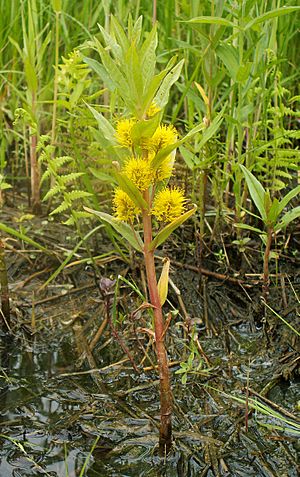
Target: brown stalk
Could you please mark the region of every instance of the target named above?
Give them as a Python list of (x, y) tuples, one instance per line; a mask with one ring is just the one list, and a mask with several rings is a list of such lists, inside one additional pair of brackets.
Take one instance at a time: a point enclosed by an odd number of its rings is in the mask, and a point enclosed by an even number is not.
[(7, 328), (10, 329), (10, 312), (9, 293), (8, 284), (7, 269), (5, 260), (4, 249), (4, 244), (0, 238), (0, 275), (1, 297), (1, 312), (2, 318), (5, 323)]
[[(160, 384), (160, 422), (159, 449), (161, 456), (169, 452), (172, 442), (172, 424), (171, 420), (172, 412), (172, 398), (170, 382), (169, 368), (168, 359), (165, 347), (164, 338), (165, 325), (158, 291), (155, 267), (154, 258), (154, 251), (149, 248), (152, 238), (152, 222), (151, 215), (144, 209), (143, 214), (144, 240), (144, 256), (147, 281), (151, 305), (153, 305), (155, 340), (157, 358)], [(145, 198), (149, 204), (149, 194), (145, 192)]]
[(268, 228), (267, 233), (267, 241), (265, 250), (264, 255), (263, 276), (263, 296), (266, 302), (269, 294), (269, 261), (272, 242), (273, 234), (273, 230), (272, 228)]

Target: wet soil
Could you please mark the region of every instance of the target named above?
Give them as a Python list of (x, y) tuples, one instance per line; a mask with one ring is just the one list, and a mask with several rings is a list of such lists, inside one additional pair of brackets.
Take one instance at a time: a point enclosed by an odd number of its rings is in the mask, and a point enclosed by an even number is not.
[[(183, 247), (183, 238), (178, 234), (170, 245), (172, 270), (169, 303), (165, 307), (166, 316), (171, 313), (167, 341), (171, 369), (174, 404), (174, 442), (171, 454), (164, 459), (158, 457), (158, 377), (156, 372), (151, 318), (148, 312), (139, 308), (143, 301), (134, 288), (144, 295), (142, 266), (137, 256), (131, 258), (122, 245), (111, 247), (102, 228), (87, 243), (97, 261), (97, 271), (89, 262), (85, 244), (78, 248), (63, 271), (46, 286), (42, 286), (77, 244), (76, 238), (67, 227), (36, 218), (28, 222), (14, 222), (13, 217), (22, 215), (18, 210), (6, 209), (3, 221), (18, 230), (28, 231), (28, 235), (49, 249), (48, 255), (17, 239), (7, 236), (6, 253), (9, 275), (12, 313), (10, 337), (3, 328), (1, 335), (1, 398), (0, 477), (48, 476), (57, 477), (99, 476), (103, 477), (164, 476), (168, 477), (229, 476), (295, 477), (299, 475), (300, 397), (299, 360), (299, 336), (261, 302), (260, 252), (257, 244), (233, 261), (233, 253), (228, 246), (229, 264), (235, 263), (236, 271), (243, 265), (245, 274), (237, 276), (220, 255), (209, 255), (203, 262), (204, 274), (197, 271), (192, 247)], [(280, 270), (272, 269), (269, 305), (294, 329), (299, 330), (300, 275), (295, 253), (280, 260)], [(110, 298), (103, 298), (99, 286), (105, 277)], [(119, 274), (127, 280), (114, 283)], [(113, 327), (106, 321), (108, 309)]]

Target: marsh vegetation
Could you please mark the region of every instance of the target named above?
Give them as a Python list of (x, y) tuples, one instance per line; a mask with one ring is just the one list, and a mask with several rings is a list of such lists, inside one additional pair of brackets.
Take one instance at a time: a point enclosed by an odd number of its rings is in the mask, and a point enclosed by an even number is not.
[(244, 476), (293, 477), (299, 474), (299, 241), (300, 194), (299, 169), (299, 9), (295, 2), (240, 0), (189, 2), (170, 0), (165, 2), (37, 0), (0, 0), (0, 175), (1, 391), (0, 474), (6, 477), (47, 475), (52, 477), (117, 476)]

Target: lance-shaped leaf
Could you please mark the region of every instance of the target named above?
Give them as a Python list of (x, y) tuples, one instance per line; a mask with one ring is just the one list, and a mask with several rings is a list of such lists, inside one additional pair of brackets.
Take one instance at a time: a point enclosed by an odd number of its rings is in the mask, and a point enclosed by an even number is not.
[[(197, 150), (199, 150), (204, 147), (204, 146), (214, 135), (218, 130), (220, 126), (223, 121), (224, 117), (223, 115), (225, 110), (226, 104), (223, 108), (214, 119), (211, 123), (204, 131), (201, 139), (198, 145), (197, 146)], [(190, 132), (185, 138), (190, 136), (191, 132), (193, 136), (193, 128)]]
[(239, 62), (238, 52), (237, 48), (231, 45), (225, 44), (220, 44), (216, 50), (216, 52), (218, 56), (224, 64), (228, 71), (231, 77), (235, 80), (237, 76), (240, 65)]
[(114, 91), (115, 87), (114, 83), (111, 79), (105, 68), (97, 60), (87, 57), (83, 56), (83, 61), (92, 69), (93, 69), (110, 91)]
[(96, 120), (98, 124), (98, 126), (101, 131), (103, 135), (110, 143), (115, 144), (116, 144), (115, 132), (116, 132), (114, 128), (113, 128), (108, 120), (99, 112), (91, 106), (86, 103)]
[(281, 220), (274, 228), (274, 229), (276, 232), (287, 226), (288, 224), (299, 217), (300, 217), (300, 206), (299, 206), (289, 211), (285, 214), (284, 215)]
[(251, 226), (247, 224), (239, 223), (233, 225), (237, 228), (239, 228), (249, 230), (258, 233), (260, 235), (266, 235), (266, 232), (262, 230), (255, 227)]
[(193, 208), (182, 215), (164, 227), (156, 236), (152, 241), (149, 246), (150, 251), (155, 249), (165, 241), (173, 231), (192, 216), (195, 212), (197, 208), (198, 207), (194, 204), (193, 203)]
[(44, 252), (49, 255), (51, 255), (51, 251), (50, 253), (46, 248), (35, 241), (25, 234), (22, 233), (0, 222), (0, 230), (23, 241), (36, 248), (43, 251)]
[(256, 178), (247, 168), (242, 165), (240, 165), (247, 183), (247, 184), (251, 197), (260, 213), (262, 220), (266, 223), (267, 216), (264, 204), (265, 202), (265, 196), (266, 192), (261, 184)]
[(239, 28), (239, 26), (227, 19), (221, 17), (213, 16), (199, 16), (186, 21), (183, 23), (202, 24), (215, 24), (229, 27), (234, 28)]
[(244, 28), (244, 31), (270, 19), (295, 12), (300, 10), (300, 6), (282, 6), (284, 7), (277, 8), (269, 11), (263, 14), (256, 17), (247, 23)]
[(135, 144), (140, 142), (142, 138), (147, 138), (152, 137), (154, 133), (159, 125), (160, 119), (160, 115), (161, 114), (157, 113), (151, 119), (145, 120), (141, 120), (135, 123), (132, 128), (131, 131), (131, 135), (132, 139)]
[(143, 251), (143, 243), (140, 236), (138, 232), (134, 232), (128, 224), (124, 222), (117, 219), (109, 214), (91, 209), (86, 207), (83, 207), (86, 211), (95, 215), (101, 219), (101, 220), (106, 222), (110, 224), (116, 231), (130, 243), (130, 245), (138, 251), (141, 252)]
[(268, 226), (272, 226), (273, 227), (276, 222), (279, 215), (279, 202), (277, 198), (274, 198), (270, 208), (269, 209), (267, 219), (268, 217)]
[(168, 292), (169, 269), (170, 267), (170, 259), (166, 257), (163, 261), (163, 266), (162, 270), (161, 275), (158, 282), (158, 291), (161, 305), (162, 307), (167, 298)]
[(155, 24), (153, 28), (148, 35), (141, 48), (140, 54), (141, 62), (141, 69), (144, 81), (144, 88), (148, 88), (153, 77), (154, 77), (156, 60), (156, 50), (158, 41), (157, 38), (157, 29)]
[(184, 60), (182, 60), (175, 66), (174, 66), (164, 79), (154, 99), (155, 104), (160, 108), (163, 109), (166, 105), (168, 101), (170, 88), (178, 79), (180, 75), (182, 67), (183, 67)]
[(300, 193), (300, 185), (299, 185), (293, 189), (283, 197), (283, 198), (279, 203), (279, 213), (283, 211), (283, 210), (290, 201), (293, 198)]
[(136, 205), (142, 210), (148, 210), (149, 208), (148, 204), (147, 204), (138, 188), (123, 174), (121, 173), (115, 172), (114, 174), (117, 181), (122, 190), (127, 193), (127, 194)]

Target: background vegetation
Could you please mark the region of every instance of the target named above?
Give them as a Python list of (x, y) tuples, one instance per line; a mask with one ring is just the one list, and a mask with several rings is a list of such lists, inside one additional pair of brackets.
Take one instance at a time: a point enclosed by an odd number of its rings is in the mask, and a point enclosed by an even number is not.
[[(299, 434), (299, 424), (292, 415), (262, 399), (282, 379), (292, 380), (299, 360), (295, 353), (299, 333), (297, 327), (300, 204), (299, 145), (299, 72), (300, 8), (293, 0), (203, 0), (199, 1), (91, 0), (0, 0), (0, 200), (2, 208), (0, 254), (1, 296), (5, 327), (17, 335), (23, 326), (33, 334), (46, 330), (43, 314), (36, 321), (36, 307), (52, 299), (50, 286), (77, 286), (88, 265), (96, 290), (95, 304), (101, 298), (101, 326), (89, 318), (93, 305), (73, 315), (71, 326), (83, 315), (87, 320), (73, 329), (81, 364), (86, 361), (89, 370), (98, 366), (92, 352), (109, 367), (113, 360), (129, 359), (136, 372), (155, 366), (152, 322), (143, 315), (148, 305), (144, 270), (139, 253), (124, 240), (126, 227), (114, 227), (115, 221), (96, 222), (91, 209), (102, 219), (113, 213), (112, 194), (117, 184), (116, 163), (124, 161), (126, 154), (117, 144), (115, 130), (119, 121), (138, 112), (139, 58), (123, 54), (127, 47), (151, 40), (151, 28), (157, 23), (158, 41), (155, 74), (167, 74), (166, 91), (160, 95), (164, 123), (174, 125), (179, 134), (175, 168), (169, 184), (184, 189), (190, 211), (195, 203), (197, 208), (155, 255), (156, 264), (161, 264), (164, 256), (170, 257), (169, 296), (165, 306), (167, 327), (176, 322), (166, 341), (171, 365), (177, 367), (171, 378), (174, 387), (192, 384), (183, 400), (184, 412), (175, 409), (175, 429), (190, 429), (189, 408), (198, 398), (199, 382), (212, 379), (202, 411), (222, 418), (214, 423), (217, 437), (223, 434), (224, 422), (236, 429), (240, 426), (240, 416), (222, 417), (222, 399), (235, 400), (245, 408), (245, 433), (253, 410), (268, 416), (267, 428)], [(8, 285), (5, 275), (5, 257), (11, 264), (15, 253), (26, 256), (26, 266), (13, 265), (8, 273), (11, 283), (18, 271), (31, 274), (27, 283), (40, 276), (39, 289), (30, 290), (30, 309), (23, 321), (20, 317), (17, 291), (11, 301), (14, 318), (10, 321)], [(271, 341), (278, 360), (284, 363), (273, 379), (266, 375), (260, 379), (250, 364), (260, 357), (260, 349), (255, 349), (252, 340), (263, 340), (267, 348)], [(117, 403), (111, 412), (128, 412), (117, 395), (130, 383), (134, 396), (136, 383), (129, 370), (112, 391), (98, 377), (92, 378), (96, 389)], [(98, 437), (78, 474), (83, 475), (99, 439), (99, 427), (91, 432)], [(214, 456), (216, 441), (207, 441), (213, 450), (207, 458), (215, 474), (219, 476)], [(224, 296), (216, 289), (208, 290), (207, 276), (222, 284)], [(296, 460), (290, 443), (284, 450), (296, 473)], [(2, 438), (23, 452), (18, 439), (8, 433)], [(237, 319), (229, 323), (230, 315), (240, 319), (242, 329), (237, 339), (233, 332)], [(201, 466), (196, 458), (193, 471), (183, 469), (181, 475), (196, 475)], [(257, 379), (263, 389), (250, 392), (251, 379)], [(231, 394), (247, 383), (246, 397)], [(234, 368), (240, 366), (247, 370), (233, 379)], [(174, 277), (172, 266), (179, 267), (183, 275)], [(154, 48), (149, 57), (149, 66), (155, 61)], [(134, 418), (146, 417), (135, 410)], [(169, 273), (169, 260), (162, 269)], [(128, 45), (122, 29), (126, 31), (130, 40)], [(255, 336), (264, 326), (262, 338)], [(118, 344), (114, 350), (110, 335)], [(187, 295), (182, 297), (179, 284)]]

